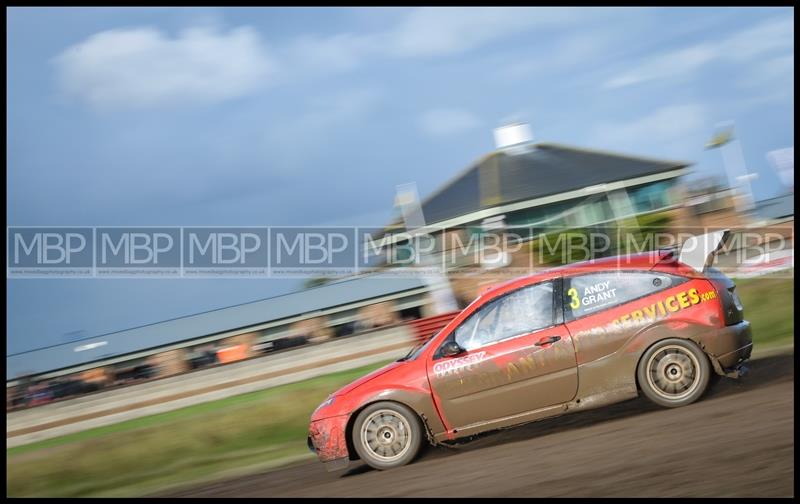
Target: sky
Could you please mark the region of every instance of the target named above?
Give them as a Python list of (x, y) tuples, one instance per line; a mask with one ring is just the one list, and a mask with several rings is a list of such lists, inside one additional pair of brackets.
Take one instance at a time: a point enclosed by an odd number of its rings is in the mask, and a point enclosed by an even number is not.
[[(725, 174), (719, 150), (703, 150), (717, 123), (733, 119), (748, 170), (759, 177), (751, 183), (757, 200), (787, 192), (766, 158), (767, 151), (793, 146), (794, 8), (8, 8), (7, 18), (7, 226), (115, 226), (382, 225), (397, 215), (393, 205), (396, 185), (415, 181), (423, 198), (494, 147), (492, 129), (512, 121), (530, 122), (535, 139), (692, 162), (693, 177)], [(7, 279), (7, 355), (68, 341), (299, 290), (299, 280)]]

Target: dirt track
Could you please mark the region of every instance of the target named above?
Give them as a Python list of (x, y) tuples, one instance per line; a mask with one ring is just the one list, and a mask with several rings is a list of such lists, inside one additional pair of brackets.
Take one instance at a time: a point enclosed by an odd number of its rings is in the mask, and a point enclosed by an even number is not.
[(430, 448), (411, 465), (379, 473), (356, 461), (347, 472), (327, 473), (320, 463), (309, 463), (189, 489), (171, 495), (183, 497), (374, 496), (756, 496), (794, 496), (794, 378), (793, 353), (752, 361), (751, 374), (739, 382), (723, 379), (701, 401), (684, 408), (667, 410), (654, 407), (642, 398), (597, 410), (574, 414), (488, 435), (456, 449)]

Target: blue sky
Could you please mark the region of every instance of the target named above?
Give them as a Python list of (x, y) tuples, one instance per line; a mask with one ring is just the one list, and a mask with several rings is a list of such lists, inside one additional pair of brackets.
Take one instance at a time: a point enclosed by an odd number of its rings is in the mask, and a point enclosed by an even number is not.
[[(397, 184), (415, 181), (424, 197), (493, 147), (492, 129), (510, 120), (530, 121), (536, 139), (693, 161), (696, 175), (723, 175), (721, 153), (702, 149), (717, 122), (734, 119), (749, 171), (759, 173), (752, 186), (758, 199), (786, 191), (765, 158), (767, 151), (793, 146), (793, 8), (595, 9), (516, 9), (170, 8), (72, 9), (14, 8), (7, 11), (7, 205), (9, 226), (48, 225), (382, 225), (394, 215), (392, 202)], [(288, 280), (16, 280), (7, 280), (7, 353), (14, 353), (64, 341), (64, 333), (79, 331), (88, 336), (296, 290), (300, 282)]]

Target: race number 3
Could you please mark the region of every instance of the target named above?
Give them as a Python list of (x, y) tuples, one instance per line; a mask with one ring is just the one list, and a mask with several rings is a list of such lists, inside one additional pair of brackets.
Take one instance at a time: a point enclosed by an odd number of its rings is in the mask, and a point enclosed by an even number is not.
[(570, 288), (567, 292), (571, 299), (570, 306), (573, 310), (580, 307), (580, 299), (578, 295), (577, 290), (574, 288)]

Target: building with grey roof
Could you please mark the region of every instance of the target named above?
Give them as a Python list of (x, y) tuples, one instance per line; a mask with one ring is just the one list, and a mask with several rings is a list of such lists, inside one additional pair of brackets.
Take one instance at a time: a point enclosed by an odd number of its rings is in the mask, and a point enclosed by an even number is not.
[(350, 323), (357, 318), (357, 310), (361, 307), (383, 302), (392, 302), (398, 311), (424, 305), (427, 288), (421, 280), (414, 278), (379, 276), (361, 276), (336, 281), (317, 287), (284, 295), (169, 320), (7, 356), (7, 381), (26, 375), (40, 375), (42, 379), (101, 366), (117, 364), (173, 350), (221, 340), (242, 334), (258, 332), (257, 343), (269, 342), (291, 333), (290, 328), (293, 323), (319, 317), (327, 317), (331, 326)]
[[(548, 207), (556, 203), (584, 199), (588, 194), (584, 188), (607, 184), (630, 188), (635, 203), (643, 210), (649, 210), (648, 197), (661, 189), (653, 189), (654, 182), (671, 181), (685, 173), (689, 162), (661, 160), (549, 143), (539, 143), (521, 151), (513, 152), (498, 150), (482, 158), (422, 203), (423, 212), (428, 223), (461, 222), (488, 209), (509, 206), (516, 208)], [(657, 187), (672, 187), (669, 183)]]
[[(426, 224), (445, 227), (480, 226), (486, 219), (501, 216), (506, 226), (526, 226), (534, 233), (538, 226), (563, 227), (591, 226), (627, 215), (659, 211), (676, 206), (675, 188), (677, 179), (688, 171), (689, 163), (648, 158), (550, 143), (538, 143), (514, 149), (500, 149), (483, 157), (421, 202)], [(293, 323), (325, 316), (329, 326), (347, 324), (358, 318), (357, 309), (374, 304), (390, 301), (398, 311), (426, 305), (428, 286), (418, 278), (378, 278), (364, 276), (342, 280), (312, 289), (166, 321), (27, 352), (24, 360), (21, 354), (7, 355), (7, 380), (29, 375), (55, 376), (100, 366), (117, 364), (177, 349), (192, 347), (246, 333), (257, 333), (256, 343), (261, 344), (290, 334)], [(383, 239), (393, 240), (392, 230), (401, 227), (395, 221)], [(35, 361), (35, 366), (24, 365), (23, 361)]]

